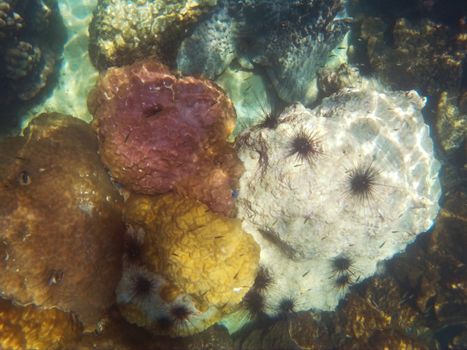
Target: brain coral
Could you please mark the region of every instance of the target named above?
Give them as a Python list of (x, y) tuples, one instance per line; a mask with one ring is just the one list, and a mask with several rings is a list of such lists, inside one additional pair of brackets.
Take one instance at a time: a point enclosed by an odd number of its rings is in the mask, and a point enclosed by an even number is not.
[(131, 195), (126, 204), (126, 217), (129, 227), (126, 238), (133, 244), (127, 244), (124, 273), (117, 291), (117, 299), (125, 316), (129, 321), (157, 332), (172, 335), (187, 335), (199, 332), (213, 324), (238, 305), (254, 281), (259, 259), (259, 248), (252, 237), (243, 231), (239, 220), (220, 216), (212, 212), (203, 204), (195, 200), (171, 194), (157, 196)]
[(82, 330), (81, 326), (72, 315), (55, 309), (47, 310), (41, 310), (40, 308), (33, 306), (22, 307), (13, 305), (11, 302), (0, 299), (0, 348), (6, 350), (20, 350), (25, 349), (46, 350), (61, 349), (63, 345), (68, 343), (76, 339), (80, 336)]
[(234, 128), (235, 120), (235, 112), (231, 102), (219, 87), (209, 81), (187, 77), (182, 78), (172, 75), (166, 67), (153, 60), (144, 60), (125, 67), (109, 69), (89, 96), (88, 103), (90, 111), (94, 116), (94, 125), (99, 137), (101, 158), (110, 169), (114, 178), (125, 186), (134, 191), (146, 194), (162, 193), (173, 190), (200, 200), (209, 205), (211, 209), (224, 214), (231, 214), (234, 206), (232, 192), (235, 188), (242, 169), (241, 163), (232, 147), (226, 140)]
[(90, 126), (77, 119), (57, 114), (44, 114), (34, 119), (24, 131), (24, 137), (13, 137), (2, 140), (0, 144), (0, 248), (0, 295), (21, 304), (34, 304), (47, 308), (55, 307), (65, 311), (74, 311), (87, 328), (93, 328), (105, 309), (114, 302), (114, 291), (121, 273), (122, 235), (124, 228), (121, 213), (121, 201), (97, 155), (97, 139)]
[(252, 234), (261, 246), (261, 263), (270, 270), (275, 282), (267, 294), (268, 313), (275, 313), (282, 296), (295, 297), (300, 308), (333, 309), (349, 285), (374, 273), (378, 263), (403, 249), (420, 232), (427, 230), (432, 224), (438, 210), (438, 201), (441, 192), (438, 179), (439, 163), (434, 157), (432, 143), (421, 113), (425, 101), (414, 92), (384, 92), (366, 82), (357, 88), (345, 90), (326, 99), (315, 109), (309, 110), (298, 104), (292, 105), (281, 115), (277, 129), (255, 128), (240, 135), (238, 145), (246, 170), (240, 181), (238, 204), (245, 231)]
[(128, 64), (144, 57), (155, 56), (168, 63), (175, 57), (175, 51), (185, 32), (189, 30), (190, 26), (196, 22), (200, 16), (210, 11), (216, 4), (217, 0), (201, 0), (197, 1), (189, 0), (129, 0), (99, 0), (89, 28), (90, 36), (89, 52), (93, 64), (100, 70), (111, 66)]

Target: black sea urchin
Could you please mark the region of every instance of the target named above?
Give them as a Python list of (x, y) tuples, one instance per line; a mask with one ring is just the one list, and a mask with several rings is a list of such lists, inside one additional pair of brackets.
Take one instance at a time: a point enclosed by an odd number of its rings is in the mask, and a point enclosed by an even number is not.
[(142, 274), (136, 274), (136, 275), (132, 277), (131, 293), (132, 299), (136, 298), (139, 299), (143, 299), (148, 297), (153, 291), (155, 287), (155, 282)]
[(374, 193), (377, 182), (379, 171), (375, 169), (372, 164), (366, 165), (360, 165), (354, 168), (347, 171), (347, 177), (346, 181), (347, 185), (346, 193), (357, 199), (358, 201), (363, 202), (367, 202), (373, 198)]
[(271, 130), (276, 129), (279, 123), (279, 119), (277, 114), (273, 112), (268, 112), (270, 113), (264, 112), (264, 116), (261, 120), (258, 125), (260, 128), (273, 129)]
[(345, 273), (340, 275), (334, 280), (334, 287), (339, 291), (343, 291), (350, 286), (353, 282), (352, 278), (349, 274)]
[(271, 275), (268, 269), (263, 266), (260, 266), (256, 277), (254, 283), (253, 287), (255, 290), (260, 292), (266, 290), (273, 282), (272, 276)]
[(298, 161), (303, 162), (308, 162), (311, 166), (317, 158), (323, 154), (321, 144), (321, 142), (316, 134), (313, 132), (308, 131), (302, 128), (297, 132), (295, 133), (289, 142), (288, 151), (287, 157), (295, 156)]
[(333, 275), (335, 275), (339, 276), (343, 274), (352, 274), (353, 266), (353, 262), (351, 258), (345, 255), (341, 254), (331, 259), (331, 267)]
[(171, 307), (170, 312), (171, 317), (177, 322), (183, 322), (189, 319), (189, 318), (193, 313), (188, 307), (182, 304), (178, 305), (176, 305)]
[(258, 292), (254, 290), (250, 290), (243, 299), (242, 303), (244, 307), (248, 312), (252, 319), (257, 318), (263, 317), (265, 314), (265, 301), (263, 296)]
[(278, 305), (277, 308), (277, 313), (281, 316), (286, 316), (291, 314), (295, 312), (296, 304), (296, 302), (294, 298), (290, 297), (285, 297), (280, 300)]

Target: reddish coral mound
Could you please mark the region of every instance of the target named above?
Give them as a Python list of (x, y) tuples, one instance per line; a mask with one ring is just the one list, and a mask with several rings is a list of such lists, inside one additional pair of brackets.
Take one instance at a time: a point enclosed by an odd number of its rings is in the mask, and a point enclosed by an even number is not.
[(128, 66), (109, 69), (91, 93), (88, 100), (89, 111), (94, 115), (93, 124), (99, 136), (101, 158), (111, 171), (114, 178), (129, 189), (144, 194), (164, 193), (173, 190), (200, 200), (208, 205), (212, 210), (228, 215), (232, 214), (234, 206), (232, 193), (243, 168), (232, 147), (226, 140), (234, 128), (236, 115), (231, 102), (220, 88), (210, 81), (189, 77), (178, 77), (170, 73), (167, 67), (150, 59), (137, 62)]
[(22, 305), (33, 304), (40, 306), (44, 309), (55, 308), (66, 311), (72, 311), (83, 323), (86, 329), (93, 329), (114, 300), (114, 291), (121, 274), (121, 259), (123, 247), (122, 199), (114, 188), (97, 153), (97, 139), (90, 125), (77, 119), (57, 114), (50, 114), (36, 117), (24, 131), (24, 137), (13, 137), (0, 140), (0, 295)]

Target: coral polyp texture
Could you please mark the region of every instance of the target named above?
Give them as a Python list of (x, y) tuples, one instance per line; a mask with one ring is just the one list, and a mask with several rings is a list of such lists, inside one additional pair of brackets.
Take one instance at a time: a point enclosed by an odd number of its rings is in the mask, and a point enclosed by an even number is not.
[(72, 315), (56, 309), (44, 310), (32, 305), (23, 307), (14, 305), (8, 301), (0, 299), (0, 348), (6, 350), (20, 350), (25, 349), (46, 350), (61, 349), (63, 345), (78, 339), (82, 331), (82, 326)]
[(144, 57), (155, 56), (167, 63), (175, 57), (175, 51), (183, 36), (202, 15), (207, 13), (217, 4), (217, 0), (203, 0), (199, 1), (187, 0), (176, 1), (170, 0), (99, 0), (89, 28), (90, 36), (89, 48), (91, 60), (98, 69), (103, 69), (113, 66), (119, 66), (133, 62)]
[(122, 217), (122, 200), (113, 186), (97, 153), (97, 139), (90, 126), (81, 120), (57, 114), (44, 114), (35, 118), (24, 131), (24, 136), (5, 138), (0, 143), (0, 200), (2, 204), (0, 210), (0, 297), (13, 300), (17, 304), (35, 304), (45, 309), (54, 308), (74, 312), (87, 329), (93, 329), (106, 310), (114, 301), (114, 291), (120, 277), (124, 227)]
[(253, 284), (258, 267), (259, 255), (259, 248), (253, 238), (242, 230), (240, 220), (229, 218), (213, 213), (203, 204), (195, 200), (172, 194), (156, 196), (131, 195), (125, 204), (125, 215), (128, 226), (127, 235), (139, 243), (141, 252), (138, 261), (127, 259), (127, 251), (124, 255), (125, 265), (123, 275), (117, 290), (117, 300), (123, 315), (131, 322), (151, 330), (156, 333), (174, 336), (184, 336), (200, 332), (221, 319), (227, 313), (233, 311)]
[(352, 284), (374, 273), (379, 262), (400, 251), (420, 233), (430, 228), (438, 211), (438, 201), (441, 192), (438, 178), (439, 162), (435, 159), (428, 126), (424, 123), (421, 111), (426, 101), (415, 92), (394, 92), (384, 91), (371, 83), (365, 81), (360, 87), (344, 90), (323, 100), (321, 105), (310, 111), (299, 104), (291, 105), (279, 118), (276, 129), (254, 128), (241, 134), (238, 139), (239, 155), (247, 169), (241, 179), (238, 201), (239, 216), (243, 221), (243, 228), (254, 236), (261, 246), (261, 264), (269, 270), (274, 283), (265, 293), (268, 312), (272, 314), (283, 296), (293, 295), (301, 309), (332, 309)]
[(181, 194), (185, 194), (204, 202), (214, 211), (228, 215), (234, 212), (234, 200), (232, 194), (236, 187), (243, 168), (231, 144), (227, 142), (227, 138), (233, 130), (236, 118), (232, 103), (220, 88), (210, 81), (188, 77), (176, 77), (163, 65), (154, 60), (144, 60), (125, 67), (109, 69), (100, 80), (88, 100), (89, 109), (94, 116), (93, 124), (99, 136), (101, 158), (110, 169), (115, 180), (135, 192), (146, 194), (162, 193), (174, 190)]

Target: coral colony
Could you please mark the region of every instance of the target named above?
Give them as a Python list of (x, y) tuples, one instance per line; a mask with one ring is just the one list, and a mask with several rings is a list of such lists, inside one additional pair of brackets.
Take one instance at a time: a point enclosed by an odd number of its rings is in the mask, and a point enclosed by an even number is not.
[(420, 111), (425, 102), (414, 91), (403, 93), (380, 90), (367, 81), (359, 87), (345, 90), (324, 100), (321, 105), (310, 111), (299, 104), (292, 105), (280, 115), (276, 129), (252, 128), (239, 136), (239, 154), (246, 171), (241, 177), (238, 201), (239, 213), (245, 231), (251, 233), (261, 246), (261, 264), (275, 282), (265, 292), (267, 312), (274, 315), (274, 307), (290, 293), (298, 291), (297, 302), (301, 309), (333, 309), (350, 285), (374, 273), (378, 262), (390, 257), (412, 241), (417, 233), (427, 230), (432, 224), (438, 209), (440, 186), (437, 178), (440, 165), (433, 155), (432, 142)]
[[(252, 1), (153, 1), (99, 0), (90, 27), (90, 58), (101, 73), (87, 100), (92, 123), (56, 113), (42, 114), (31, 121), (21, 135), (0, 140), (0, 310), (31, 328), (38, 319), (45, 326), (56, 323), (57, 343), (74, 338), (78, 332), (100, 330), (111, 306), (122, 322), (126, 321), (152, 335), (191, 336), (222, 322), (232, 333), (250, 321), (274, 318), (287, 321), (302, 310), (334, 310), (351, 286), (376, 273), (380, 264), (402, 250), (420, 233), (430, 228), (438, 212), (441, 192), (438, 176), (440, 165), (434, 155), (433, 144), (421, 112), (426, 102), (416, 91), (394, 91), (366, 78), (353, 79), (322, 77), (332, 92), (317, 102), (318, 94), (310, 92), (320, 69), (348, 30), (341, 1)], [(233, 61), (270, 84), (253, 87), (275, 101), (235, 135), (236, 112), (230, 96), (212, 80), (225, 72)], [(35, 44), (18, 42), (18, 47), (1, 51), (27, 59), (34, 68), (9, 60), (8, 71), (14, 62), (17, 74), (35, 71), (45, 63)], [(0, 1), (0, 19), (10, 27), (0, 27), (0, 44), (23, 24), (9, 2)], [(21, 348), (12, 342), (21, 339), (27, 348), (52, 349), (21, 328), (4, 348)], [(246, 103), (242, 113), (254, 113)], [(9, 84), (16, 79), (10, 71)], [(25, 306), (20, 314), (16, 306)]]

